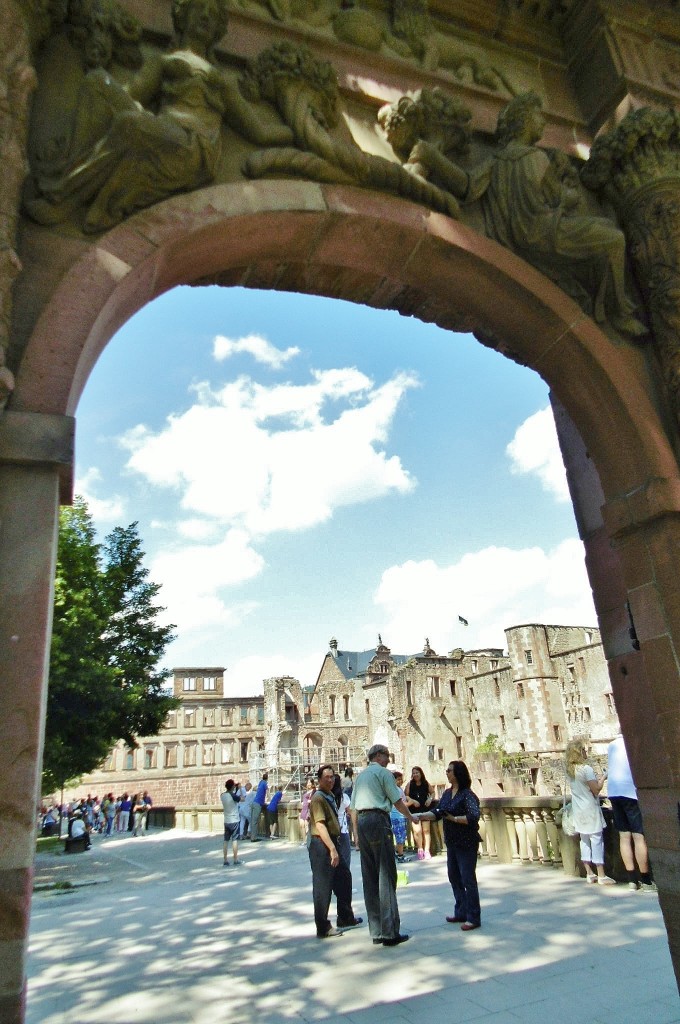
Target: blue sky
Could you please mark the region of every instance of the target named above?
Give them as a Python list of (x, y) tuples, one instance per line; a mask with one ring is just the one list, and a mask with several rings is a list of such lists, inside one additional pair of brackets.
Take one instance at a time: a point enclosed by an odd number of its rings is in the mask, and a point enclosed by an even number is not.
[(262, 678), (286, 673), (313, 684), (331, 635), (347, 650), (374, 647), (378, 632), (396, 654), (419, 651), (426, 635), (439, 654), (456, 647), (504, 646), (503, 627), (529, 622), (588, 625), (596, 621), (548, 403), (548, 389), (536, 374), (483, 347), (470, 335), (459, 335), (391, 313), (316, 297), (211, 287), (175, 289), (140, 311), (113, 337), (89, 380), (77, 413), (77, 489), (88, 501), (101, 537), (115, 525), (138, 521), (147, 563), (179, 636), (166, 655), (166, 665), (224, 665), (228, 694), (260, 692)]

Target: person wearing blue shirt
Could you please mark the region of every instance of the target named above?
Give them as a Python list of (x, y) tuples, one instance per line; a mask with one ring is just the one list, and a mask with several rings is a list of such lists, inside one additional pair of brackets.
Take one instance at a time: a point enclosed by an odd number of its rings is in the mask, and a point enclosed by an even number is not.
[(259, 820), (266, 803), (266, 797), (268, 786), (268, 772), (265, 771), (257, 787), (256, 794), (252, 805), (250, 831), (251, 842), (259, 842), (260, 838), (258, 833), (259, 829)]
[(269, 838), (274, 839), (278, 839), (278, 807), (283, 795), (283, 786), (278, 786), (276, 792), (273, 796), (266, 810), (267, 826), (267, 830)]

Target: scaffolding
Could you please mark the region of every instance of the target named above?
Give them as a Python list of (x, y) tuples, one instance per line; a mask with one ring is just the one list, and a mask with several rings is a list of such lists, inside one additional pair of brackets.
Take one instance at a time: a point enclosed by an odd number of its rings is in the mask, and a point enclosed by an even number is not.
[(284, 793), (288, 799), (301, 799), (307, 780), (311, 778), (316, 781), (318, 769), (323, 764), (331, 764), (341, 776), (349, 766), (356, 774), (366, 766), (366, 746), (342, 746), (322, 747), (312, 746), (281, 748), (275, 752), (258, 751), (250, 759), (248, 777), (255, 788), (262, 775), (266, 770), (270, 788), (284, 787)]

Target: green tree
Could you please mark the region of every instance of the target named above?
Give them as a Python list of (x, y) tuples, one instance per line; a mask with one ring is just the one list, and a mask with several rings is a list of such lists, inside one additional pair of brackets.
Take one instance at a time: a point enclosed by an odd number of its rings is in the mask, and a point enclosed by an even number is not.
[(160, 626), (155, 619), (164, 609), (155, 603), (160, 587), (148, 581), (136, 524), (114, 530), (101, 547), (96, 543), (94, 527), (85, 502), (77, 497), (72, 507), (62, 509), (60, 519), (42, 783), (46, 789), (62, 787), (64, 783), (98, 767), (119, 738), (134, 747), (137, 735), (156, 734), (176, 701), (162, 692), (167, 673), (156, 668), (174, 634), (174, 626)]

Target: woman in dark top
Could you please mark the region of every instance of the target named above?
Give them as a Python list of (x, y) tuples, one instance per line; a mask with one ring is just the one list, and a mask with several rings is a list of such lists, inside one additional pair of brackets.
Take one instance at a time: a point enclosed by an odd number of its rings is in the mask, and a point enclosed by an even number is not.
[[(412, 801), (409, 805), (414, 814), (427, 811), (431, 808), (434, 798), (434, 788), (427, 780), (422, 769), (418, 766), (414, 766), (412, 770), (412, 777), (405, 789), (406, 796)], [(417, 856), (419, 860), (431, 860), (430, 845), (430, 827), (429, 822), (423, 824), (419, 823), (413, 826), (413, 834), (417, 849)]]
[(468, 931), (481, 927), (481, 915), (476, 873), (476, 864), (478, 855), (480, 806), (478, 798), (471, 790), (471, 779), (465, 763), (461, 761), (452, 761), (446, 770), (449, 788), (445, 790), (435, 810), (419, 814), (421, 819), (432, 820), (443, 820), (444, 839), (447, 849), (448, 874), (455, 900), (454, 915), (445, 917), (448, 923), (461, 923), (461, 930)]

